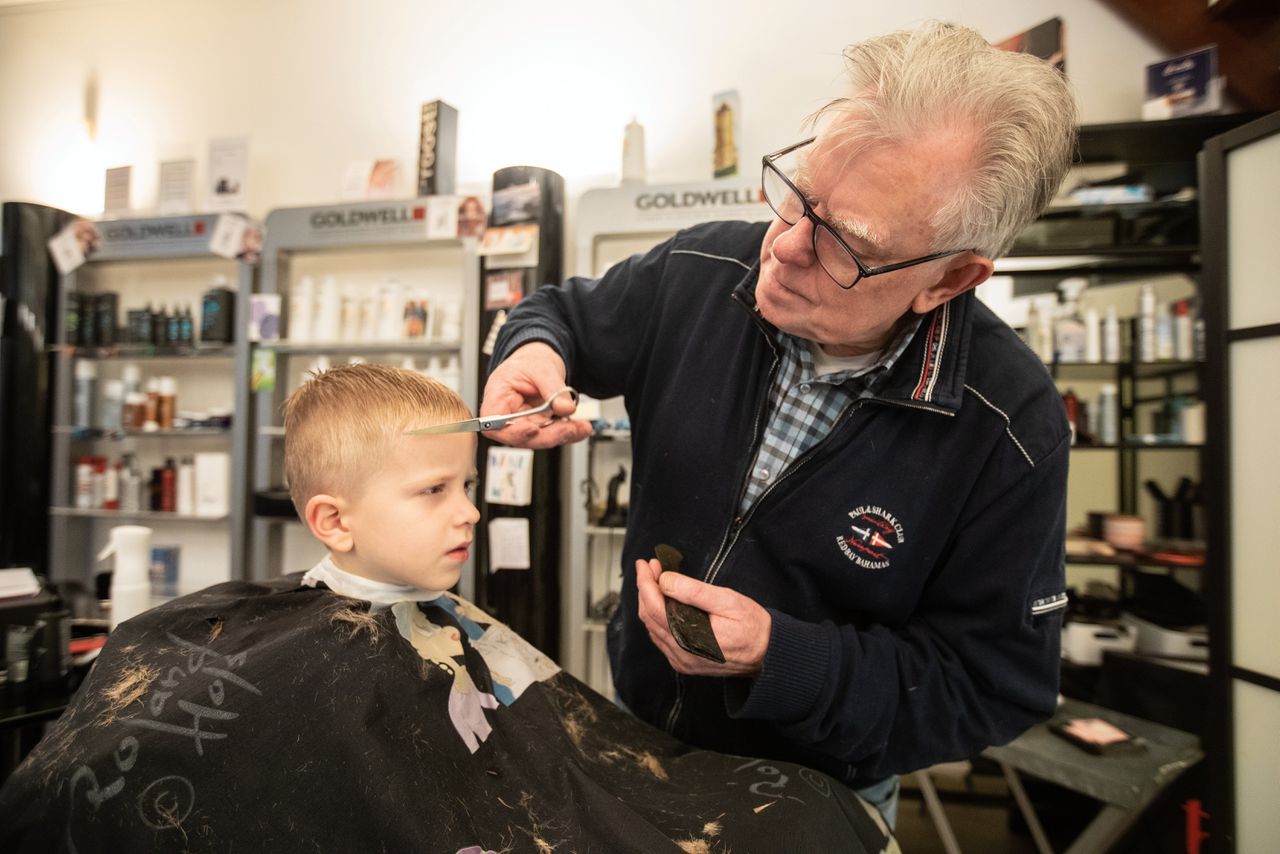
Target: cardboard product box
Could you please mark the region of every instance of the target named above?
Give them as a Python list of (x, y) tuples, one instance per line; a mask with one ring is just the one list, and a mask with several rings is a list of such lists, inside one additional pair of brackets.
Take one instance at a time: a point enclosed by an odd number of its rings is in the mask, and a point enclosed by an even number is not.
[(230, 511), (229, 499), (230, 485), (230, 456), (224, 452), (203, 452), (194, 454), (195, 482), (195, 515), (205, 517), (219, 517), (227, 515)]

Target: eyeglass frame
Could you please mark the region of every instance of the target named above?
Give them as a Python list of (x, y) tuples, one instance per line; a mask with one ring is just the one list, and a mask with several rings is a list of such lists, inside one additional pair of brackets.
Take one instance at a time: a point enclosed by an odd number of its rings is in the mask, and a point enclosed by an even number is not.
[[(850, 290), (866, 278), (891, 272), (966, 252), (976, 252), (976, 249), (966, 248), (933, 253), (910, 260), (869, 268), (848, 245), (833, 226), (818, 215), (806, 197), (786, 175), (774, 165), (775, 161), (788, 154), (815, 141), (815, 136), (762, 156), (761, 193), (769, 207), (781, 221), (792, 227), (799, 223), (799, 217), (794, 223), (787, 222), (764, 190), (766, 170), (771, 171), (796, 195), (803, 207), (803, 216), (809, 219), (813, 225), (811, 241), (814, 257), (830, 279), (844, 290)], [(859, 272), (852, 282), (844, 284), (832, 274), (818, 256), (817, 245), (818, 228), (825, 229), (854, 262)]]

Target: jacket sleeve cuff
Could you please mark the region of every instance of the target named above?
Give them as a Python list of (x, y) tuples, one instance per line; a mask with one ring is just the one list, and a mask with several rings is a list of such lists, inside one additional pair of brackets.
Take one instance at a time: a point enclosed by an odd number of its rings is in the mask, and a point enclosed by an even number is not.
[(504, 338), (492, 357), (491, 366), (495, 367), (503, 361), (522, 345), (537, 341), (545, 343), (557, 351), (563, 360), (568, 364), (568, 359), (555, 335), (551, 330), (541, 327), (534, 326), (522, 330)]
[(772, 620), (770, 639), (761, 671), (754, 679), (729, 680), (726, 684), (726, 708), (730, 717), (785, 722), (797, 721), (809, 715), (826, 681), (830, 679), (831, 639), (825, 627), (819, 624), (805, 622), (769, 609)]

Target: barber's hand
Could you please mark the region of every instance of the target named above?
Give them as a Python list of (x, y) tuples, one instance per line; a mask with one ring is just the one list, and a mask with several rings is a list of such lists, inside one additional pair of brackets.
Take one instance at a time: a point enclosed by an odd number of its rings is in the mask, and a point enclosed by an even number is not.
[[(663, 573), (658, 560), (637, 560), (636, 567), (640, 616), (652, 640), (677, 672), (693, 675), (722, 676), (750, 676), (760, 671), (767, 650), (771, 629), (771, 615), (754, 600), (727, 588), (708, 584), (675, 572)], [(723, 665), (692, 654), (681, 648), (670, 632), (665, 610), (664, 596), (701, 608), (709, 613), (712, 628), (725, 659)]]
[[(532, 342), (518, 348), (492, 372), (486, 384), (480, 410), (480, 416), (507, 414), (539, 405), (566, 386), (566, 370), (563, 360), (553, 348), (542, 342)], [(566, 418), (576, 410), (576, 405), (567, 393), (552, 400), (552, 413), (561, 417), (552, 421), (545, 414), (516, 420), (500, 430), (485, 432), (488, 438), (512, 446), (536, 449), (551, 448), (585, 439), (592, 433), (590, 421)]]

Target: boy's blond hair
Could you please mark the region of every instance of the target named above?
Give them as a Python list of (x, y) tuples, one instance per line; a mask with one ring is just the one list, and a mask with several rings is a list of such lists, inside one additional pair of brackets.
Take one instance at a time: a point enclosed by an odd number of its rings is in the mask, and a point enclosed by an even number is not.
[(285, 437), (285, 475), (296, 510), (305, 519), (306, 504), (314, 495), (325, 493), (357, 498), (367, 478), (372, 475), (391, 444), (408, 430), (472, 417), (470, 410), (455, 392), (433, 379), (410, 370), (377, 364), (359, 364), (339, 366), (319, 373), (292, 393), (283, 405)]

